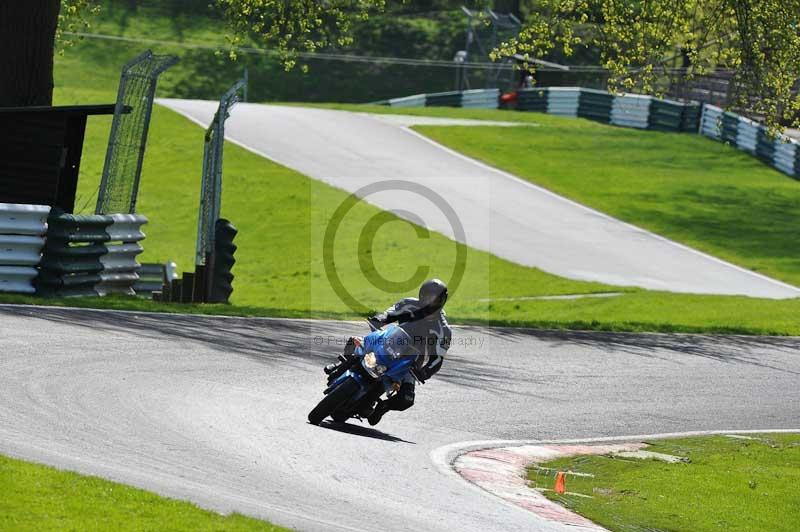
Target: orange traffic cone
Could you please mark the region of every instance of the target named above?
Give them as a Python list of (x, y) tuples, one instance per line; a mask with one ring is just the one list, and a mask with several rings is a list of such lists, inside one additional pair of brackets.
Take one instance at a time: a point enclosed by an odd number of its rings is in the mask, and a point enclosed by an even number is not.
[(565, 480), (566, 476), (564, 472), (558, 472), (556, 475), (554, 491), (560, 494), (564, 494), (566, 490), (565, 484)]

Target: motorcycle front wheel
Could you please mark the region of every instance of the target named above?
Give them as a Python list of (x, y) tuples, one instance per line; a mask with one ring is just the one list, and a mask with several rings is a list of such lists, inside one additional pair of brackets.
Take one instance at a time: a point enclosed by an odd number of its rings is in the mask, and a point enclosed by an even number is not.
[(314, 425), (320, 425), (322, 421), (353, 396), (358, 391), (359, 385), (353, 378), (348, 378), (340, 384), (323, 398), (313, 410), (308, 415), (308, 421)]

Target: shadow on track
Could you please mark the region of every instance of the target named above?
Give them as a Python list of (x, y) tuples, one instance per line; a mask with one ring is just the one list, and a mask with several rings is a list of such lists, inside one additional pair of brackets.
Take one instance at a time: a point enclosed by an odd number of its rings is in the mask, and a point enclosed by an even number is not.
[(326, 420), (320, 426), (320, 427), (335, 431), (363, 437), (376, 439), (396, 443), (405, 443), (415, 445), (417, 444), (375, 429), (352, 424), (331, 422)]
[[(108, 331), (110, 345), (114, 345), (114, 336), (119, 333), (133, 333), (143, 338), (168, 338), (203, 343), (223, 352), (247, 356), (264, 364), (286, 364), (298, 366), (321, 366), (333, 360), (341, 351), (348, 336), (367, 334), (367, 328), (358, 323), (328, 321), (228, 318), (181, 314), (174, 315), (10, 305), (0, 307), (0, 314), (32, 317), (52, 322)], [(619, 353), (654, 359), (675, 360), (669, 353), (676, 353), (690, 357), (700, 357), (727, 364), (743, 364), (796, 374), (791, 370), (771, 364), (764, 356), (764, 350), (800, 355), (800, 339), (789, 337), (689, 335), (683, 334), (648, 334), (578, 331), (555, 331), (511, 328), (459, 327), (454, 332), (454, 338), (463, 335), (484, 340), (485, 348), (459, 348), (457, 344), (448, 355), (449, 362), (436, 378), (456, 385), (507, 393), (516, 379), (531, 383), (531, 375), (517, 376), (509, 373), (502, 357), (495, 354), (517, 349), (521, 344), (530, 352), (545, 352), (550, 348), (568, 346), (598, 349), (612, 355)]]

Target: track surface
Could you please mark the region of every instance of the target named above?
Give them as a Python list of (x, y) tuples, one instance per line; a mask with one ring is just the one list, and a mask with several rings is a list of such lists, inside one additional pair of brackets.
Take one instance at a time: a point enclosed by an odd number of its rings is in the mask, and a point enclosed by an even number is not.
[[(361, 113), (297, 107), (251, 104), (238, 104), (226, 124), (226, 138), (304, 174), (350, 192), (376, 182), (399, 179), (423, 185), (441, 195), (457, 213), (465, 229), (466, 243), (517, 263), (538, 268), (568, 278), (678, 292), (749, 295), (758, 297), (781, 298), (800, 296), (799, 289), (725, 263), (589, 209), (512, 176), (452, 152), (402, 126), (403, 122)], [(393, 191), (370, 195), (368, 201), (413, 221), (421, 221), (431, 229), (453, 238), (451, 225), (433, 204), (411, 192)], [(210, 122), (217, 108), (217, 102), (165, 99), (158, 102), (205, 126)]]
[(472, 328), (455, 328), (453, 353), (439, 377), (418, 389), (416, 406), (406, 413), (390, 413), (375, 431), (363, 425), (315, 427), (305, 423), (306, 414), (322, 396), (322, 367), (341, 347), (327, 344), (365, 330), (356, 323), (197, 317), (0, 306), (0, 337), (4, 341), (0, 365), (0, 452), (114, 479), (225, 511), (235, 510), (306, 530), (432, 530), (497, 531), (542, 530), (530, 516), (441, 473), (430, 460), (431, 450), (462, 440), (572, 438), (712, 429), (796, 428), (800, 423), (800, 339), (578, 333)]

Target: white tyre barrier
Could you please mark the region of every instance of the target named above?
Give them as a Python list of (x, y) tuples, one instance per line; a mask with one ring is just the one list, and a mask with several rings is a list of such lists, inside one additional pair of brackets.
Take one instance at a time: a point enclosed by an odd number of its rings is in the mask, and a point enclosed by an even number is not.
[(32, 294), (36, 292), (33, 286), (33, 280), (38, 276), (38, 271), (35, 267), (13, 266), (0, 266), (0, 292), (13, 293)]
[(390, 107), (424, 107), (426, 100), (426, 94), (418, 94), (405, 97), (397, 98), (392, 99), (388, 100)]
[(47, 229), (47, 220), (50, 210), (50, 206), (4, 203), (0, 203), (0, 234), (28, 235), (35, 236), (40, 236), (45, 234)]
[(652, 97), (644, 95), (623, 94), (615, 96), (612, 105), (610, 120), (612, 124), (624, 127), (629, 127), (643, 129), (647, 129), (649, 125), (649, 118), (650, 108)]
[(462, 98), (461, 107), (466, 108), (483, 108), (496, 109), (499, 107), (500, 89), (475, 89), (473, 90), (467, 90), (462, 92)]
[(551, 87), (548, 91), (547, 113), (562, 116), (577, 117), (581, 92), (580, 88), (572, 87)]
[(37, 268), (41, 260), (41, 253), (44, 246), (47, 229), (47, 220), (50, 210), (50, 206), (6, 203), (0, 203), (0, 292), (22, 293), (27, 294), (35, 293), (33, 282), (38, 273)]
[(0, 265), (15, 266), (30, 266), (34, 267), (38, 265), (41, 259), (41, 252), (44, 245), (44, 238), (39, 236), (17, 235), (8, 235), (0, 234)]
[(103, 266), (103, 272), (115, 272), (124, 271), (129, 272), (136, 271), (140, 265), (136, 262), (136, 257), (143, 252), (143, 248), (137, 243), (125, 243), (123, 244), (106, 245), (107, 252), (100, 257), (100, 261)]
[(758, 132), (761, 127), (759, 124), (749, 119), (740, 116), (738, 119), (737, 135), (736, 144), (739, 149), (748, 152), (752, 154), (756, 152), (756, 148)]
[(114, 221), (106, 230), (110, 237), (110, 241), (137, 242), (143, 240), (145, 236), (141, 229), (142, 225), (147, 223), (147, 219), (144, 215), (128, 214), (113, 214), (109, 215)]

